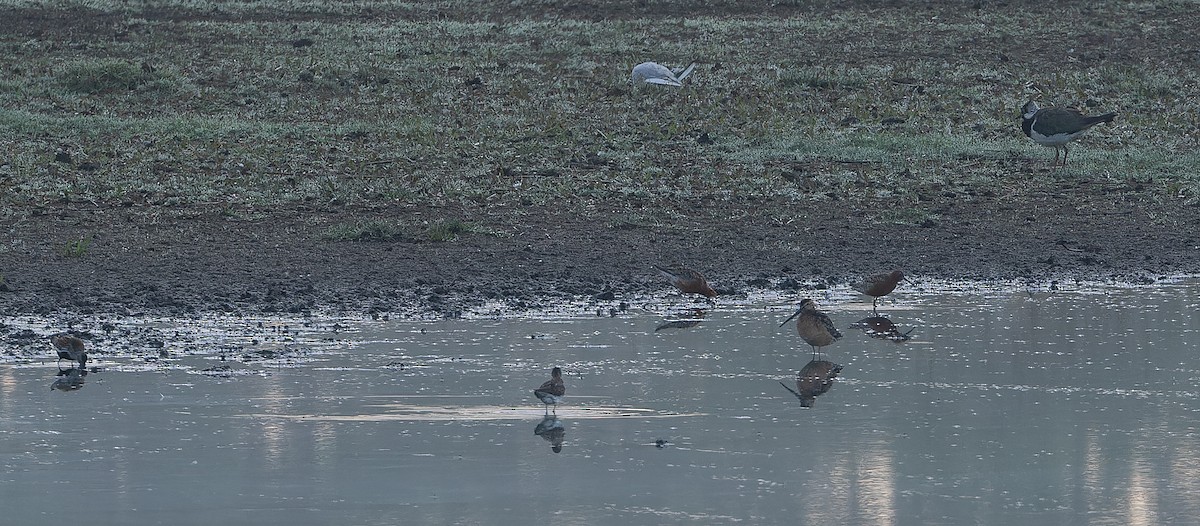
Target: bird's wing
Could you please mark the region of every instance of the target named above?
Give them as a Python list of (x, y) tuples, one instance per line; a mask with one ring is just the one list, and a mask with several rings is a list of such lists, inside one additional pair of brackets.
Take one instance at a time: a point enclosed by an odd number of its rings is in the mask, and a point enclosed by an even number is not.
[(823, 313), (819, 313), (817, 317), (819, 322), (823, 325), (826, 330), (835, 338), (833, 339), (838, 339), (842, 337), (842, 335), (834, 325), (830, 318)]
[(683, 85), (678, 81), (673, 79), (665, 78), (646, 78), (645, 81), (646, 83), (662, 85), (667, 85), (679, 87)]
[(1081, 131), (1087, 127), (1087, 123), (1084, 117), (1077, 111), (1065, 108), (1048, 108), (1040, 111), (1036, 116), (1038, 132), (1045, 136), (1068, 135)]

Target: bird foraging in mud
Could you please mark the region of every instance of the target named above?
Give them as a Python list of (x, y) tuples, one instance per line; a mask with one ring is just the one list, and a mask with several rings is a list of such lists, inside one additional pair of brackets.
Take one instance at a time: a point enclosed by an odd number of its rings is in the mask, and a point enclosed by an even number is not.
[(631, 76), (631, 82), (635, 85), (649, 84), (664, 85), (679, 87), (682, 86), (682, 82), (690, 75), (696, 65), (695, 63), (690, 64), (688, 67), (679, 72), (674, 71), (664, 66), (654, 62), (644, 62), (634, 67)]
[(57, 354), (59, 360), (65, 359), (78, 362), (80, 369), (85, 368), (88, 359), (83, 340), (73, 335), (66, 333), (62, 333), (51, 336), (50, 340)]
[(556, 413), (556, 406), (563, 398), (565, 394), (565, 385), (562, 378), (560, 367), (554, 367), (551, 372), (551, 379), (546, 381), (538, 388), (534, 392), (535, 396), (545, 404), (547, 409), (553, 404)]
[(1042, 108), (1034, 101), (1030, 100), (1022, 108), (1022, 131), (1034, 142), (1041, 145), (1056, 148), (1055, 166), (1058, 166), (1059, 148), (1062, 152), (1061, 166), (1065, 166), (1067, 158), (1067, 143), (1080, 137), (1096, 124), (1112, 122), (1118, 113), (1114, 112), (1096, 116), (1086, 116), (1074, 109), (1051, 107), (1053, 108)]
[(877, 308), (878, 299), (889, 294), (893, 291), (904, 276), (903, 272), (899, 270), (895, 270), (890, 273), (880, 274), (867, 277), (860, 282), (854, 285), (853, 289), (863, 294), (873, 297), (873, 310)]
[(679, 265), (675, 265), (668, 267), (662, 267), (656, 265), (652, 266), (657, 270), (673, 284), (681, 293), (702, 295), (710, 299), (717, 297), (716, 291), (711, 288), (703, 274), (699, 272)]
[(828, 316), (819, 310), (813, 300), (806, 298), (801, 301), (799, 309), (780, 324), (780, 328), (795, 317), (797, 331), (801, 338), (813, 348), (814, 360), (819, 354), (819, 348), (830, 345), (843, 336), (836, 328)]

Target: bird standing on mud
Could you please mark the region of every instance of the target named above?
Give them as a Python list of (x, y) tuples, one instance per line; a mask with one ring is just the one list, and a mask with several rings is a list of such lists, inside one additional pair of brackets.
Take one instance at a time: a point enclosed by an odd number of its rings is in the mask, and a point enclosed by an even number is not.
[(62, 333), (51, 336), (50, 340), (57, 353), (59, 360), (66, 359), (78, 362), (80, 368), (85, 368), (88, 359), (83, 340), (75, 336), (66, 333)]
[(806, 298), (801, 301), (799, 309), (780, 324), (780, 328), (794, 318), (797, 318), (796, 325), (797, 331), (801, 338), (813, 348), (814, 360), (819, 354), (819, 348), (830, 345), (842, 337), (840, 333), (826, 314), (818, 310), (813, 300)]
[(556, 406), (561, 401), (565, 394), (565, 386), (561, 374), (561, 369), (558, 367), (553, 367), (551, 374), (552, 378), (544, 383), (534, 391), (535, 396), (547, 406), (553, 405), (556, 413)]
[(664, 268), (656, 265), (653, 267), (669, 280), (681, 293), (702, 295), (710, 299), (717, 297), (716, 291), (712, 289), (706, 280), (703, 274), (697, 271), (677, 265)]
[(1097, 116), (1084, 116), (1077, 110), (1065, 108), (1040, 108), (1036, 102), (1031, 100), (1025, 104), (1022, 110), (1022, 130), (1034, 142), (1041, 145), (1056, 148), (1055, 166), (1058, 166), (1059, 149), (1062, 148), (1062, 162), (1061, 166), (1065, 166), (1067, 158), (1067, 143), (1080, 137), (1096, 124), (1112, 122), (1117, 113), (1113, 112)]
[(895, 270), (890, 273), (874, 275), (866, 278), (859, 283), (853, 286), (854, 290), (873, 297), (873, 310), (877, 309), (877, 302), (880, 297), (888, 295), (893, 291), (904, 276), (903, 272), (899, 270)]

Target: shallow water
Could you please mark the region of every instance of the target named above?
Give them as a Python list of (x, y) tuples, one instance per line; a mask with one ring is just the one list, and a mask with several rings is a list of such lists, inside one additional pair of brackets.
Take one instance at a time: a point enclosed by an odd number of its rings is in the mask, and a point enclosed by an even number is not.
[[(872, 338), (847, 326), (870, 315), (870, 302), (840, 290), (815, 295), (846, 337), (826, 349), (825, 358), (845, 368), (809, 410), (779, 383), (795, 387), (795, 375), (812, 357), (790, 326), (778, 327), (799, 298), (723, 303), (700, 314), (678, 307), (635, 308), (618, 316), (418, 322), (355, 320), (268, 320), (264, 330), (253, 320), (116, 320), (117, 325), (152, 325), (179, 336), (166, 342), (164, 359), (105, 351), (103, 342), (91, 346), (94, 367), (78, 390), (52, 390), (57, 370), (47, 343), (46, 359), (0, 364), (0, 476), (6, 523), (29, 524), (77, 515), (99, 524), (206, 524), (259, 522), (270, 524), (530, 524), (819, 523), (834, 524), (1157, 524), (1200, 518), (1200, 359), (1196, 357), (1198, 284), (1182, 283), (1130, 288), (1081, 287), (1051, 294), (1013, 289), (935, 294), (917, 284), (884, 300), (880, 309), (911, 339), (903, 343)], [(531, 393), (554, 365), (563, 366), (568, 392), (554, 422)], [(51, 332), (35, 320), (6, 320)]]

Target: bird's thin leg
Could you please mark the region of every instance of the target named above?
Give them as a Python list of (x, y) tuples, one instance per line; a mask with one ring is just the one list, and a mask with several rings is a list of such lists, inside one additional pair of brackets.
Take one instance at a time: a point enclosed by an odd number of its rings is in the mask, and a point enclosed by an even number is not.
[(1062, 166), (1065, 167), (1067, 160), (1068, 150), (1066, 145), (1065, 144), (1062, 146), (1063, 150), (1063, 155)]
[(1053, 166), (1057, 167), (1058, 166), (1059, 158), (1059, 146), (1054, 146), (1055, 150), (1055, 158), (1053, 164)]

